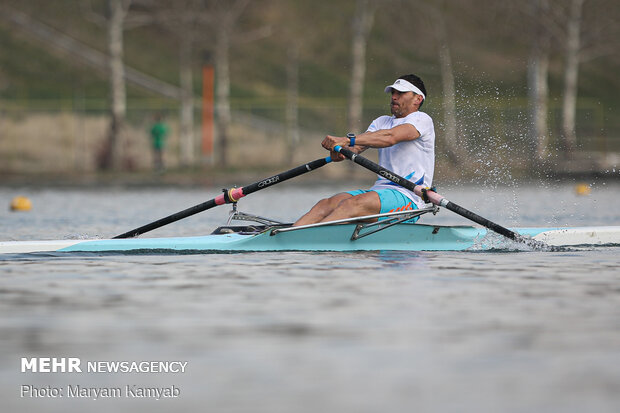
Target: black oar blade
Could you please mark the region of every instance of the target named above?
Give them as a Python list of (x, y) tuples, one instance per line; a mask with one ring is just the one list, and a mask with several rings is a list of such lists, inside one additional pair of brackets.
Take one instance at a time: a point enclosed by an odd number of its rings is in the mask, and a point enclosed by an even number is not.
[(318, 159), (308, 163), (251, 184), (241, 188), (234, 188), (227, 191), (215, 198), (145, 225), (116, 236), (113, 238), (131, 238), (185, 218), (223, 204), (237, 202), (240, 198), (255, 192), (322, 167), (331, 161), (330, 157)]

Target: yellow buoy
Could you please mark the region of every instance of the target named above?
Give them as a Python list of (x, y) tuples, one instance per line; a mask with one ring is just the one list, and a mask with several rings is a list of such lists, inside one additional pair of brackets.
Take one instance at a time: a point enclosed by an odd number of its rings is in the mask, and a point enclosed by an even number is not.
[(10, 210), (13, 211), (27, 211), (31, 210), (32, 206), (31, 202), (27, 197), (21, 196), (16, 196), (12, 201), (10, 205)]
[(582, 184), (577, 184), (575, 187), (575, 191), (577, 195), (589, 195), (591, 192), (591, 188), (589, 185), (581, 183)]

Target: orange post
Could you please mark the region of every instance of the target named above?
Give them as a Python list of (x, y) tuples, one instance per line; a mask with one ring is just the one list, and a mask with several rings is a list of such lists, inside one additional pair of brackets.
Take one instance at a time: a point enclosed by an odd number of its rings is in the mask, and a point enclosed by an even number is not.
[(203, 157), (212, 157), (213, 155), (214, 104), (214, 69), (211, 65), (203, 66), (202, 74), (203, 86), (202, 119), (202, 153)]

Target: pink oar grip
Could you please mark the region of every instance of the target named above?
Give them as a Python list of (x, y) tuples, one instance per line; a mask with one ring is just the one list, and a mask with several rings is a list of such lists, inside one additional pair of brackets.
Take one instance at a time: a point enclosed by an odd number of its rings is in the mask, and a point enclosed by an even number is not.
[(236, 202), (241, 198), (245, 196), (243, 192), (243, 188), (235, 188), (228, 190), (227, 194), (223, 194), (218, 196), (214, 199), (216, 205), (222, 205), (222, 204), (226, 203), (226, 195), (227, 195), (230, 202)]
[[(442, 206), (441, 204), (444, 197), (443, 197), (435, 192), (427, 189), (426, 194), (431, 203), (435, 205)], [(424, 196), (421, 190), (425, 188), (419, 185), (414, 188), (414, 193), (420, 197), (424, 199)]]
[(241, 198), (245, 196), (245, 194), (243, 194), (243, 188), (235, 188), (229, 191), (229, 198), (234, 202), (238, 201)]

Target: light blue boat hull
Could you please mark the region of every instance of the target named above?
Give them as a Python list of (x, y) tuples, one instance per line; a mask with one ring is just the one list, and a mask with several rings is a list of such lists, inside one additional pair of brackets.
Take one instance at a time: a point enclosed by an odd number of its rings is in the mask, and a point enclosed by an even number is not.
[[(236, 233), (189, 237), (165, 238), (139, 238), (81, 241), (58, 251), (73, 252), (135, 251), (155, 252), (168, 250), (173, 251), (233, 252), (242, 251), (355, 251), (378, 250), (435, 251), (453, 251), (474, 248), (485, 249), (502, 246), (496, 245), (507, 241), (502, 237), (492, 233), (493, 239), (487, 239), (487, 229), (468, 226), (443, 226), (416, 224), (399, 224), (355, 240), (350, 239), (356, 227), (353, 223), (331, 226), (324, 226), (274, 234), (269, 230), (261, 233), (248, 235)], [(523, 235), (534, 236), (549, 229), (541, 228), (522, 228), (517, 230)]]

